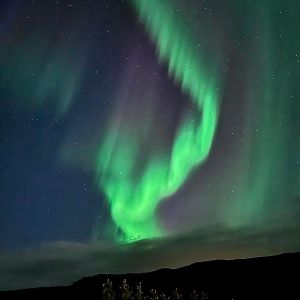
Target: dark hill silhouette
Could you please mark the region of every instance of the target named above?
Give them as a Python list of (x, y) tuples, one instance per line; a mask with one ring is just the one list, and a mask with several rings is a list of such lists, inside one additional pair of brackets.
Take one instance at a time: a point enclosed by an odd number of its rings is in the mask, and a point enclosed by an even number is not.
[(126, 277), (128, 284), (133, 285), (141, 281), (143, 285), (143, 290), (148, 292), (150, 288), (154, 288), (159, 291), (171, 294), (172, 290), (177, 287), (183, 296), (183, 299), (189, 299), (188, 295), (194, 288), (198, 291), (206, 291), (210, 299), (288, 299), (289, 296), (293, 295), (292, 299), (300, 299), (300, 283), (299, 279), (300, 259), (300, 253), (295, 253), (291, 254), (283, 254), (275, 256), (244, 259), (201, 262), (177, 269), (162, 269), (147, 273), (133, 274), (111, 275), (106, 274), (83, 278), (70, 286), (64, 287), (55, 287), (31, 289), (15, 291), (0, 292), (0, 299), (54, 299), (58, 297), (65, 297), (68, 299), (101, 299), (102, 291), (102, 285), (109, 277), (113, 282), (114, 290), (118, 290), (121, 285), (122, 280)]

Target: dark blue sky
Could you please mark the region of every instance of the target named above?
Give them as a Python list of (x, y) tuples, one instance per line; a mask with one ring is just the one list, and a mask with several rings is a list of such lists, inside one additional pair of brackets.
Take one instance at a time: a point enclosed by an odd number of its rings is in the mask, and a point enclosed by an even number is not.
[[(104, 224), (109, 216), (101, 195), (94, 185), (92, 175), (72, 166), (67, 166), (59, 158), (60, 147), (65, 141), (66, 136), (70, 134), (75, 146), (80, 147), (89, 131), (89, 125), (86, 129), (81, 123), (86, 123), (90, 117), (89, 111), (96, 110), (100, 126), (105, 123), (112, 100), (108, 97), (113, 89), (113, 75), (124, 60), (121, 56), (122, 48), (127, 44), (125, 36), (130, 26), (128, 11), (120, 1), (75, 1), (1, 1), (0, 8), (2, 17), (0, 25), (1, 61), (6, 61), (9, 65), (1, 67), (0, 76), (1, 105), (0, 116), (0, 130), (1, 134), (0, 147), (1, 184), (0, 193), (0, 233), (2, 237), (0, 244), (2, 249), (22, 249), (41, 242), (64, 240), (89, 241), (95, 222), (99, 217)], [(70, 87), (66, 77), (71, 76), (75, 68), (81, 79), (73, 95), (68, 112), (62, 116), (58, 112), (60, 103)], [(54, 69), (52, 74), (46, 76), (44, 84), (51, 86), (42, 96), (41, 103), (35, 100), (38, 83), (48, 67)], [(73, 65), (80, 64), (80, 60), (85, 60), (83, 69), (76, 69)], [(62, 62), (65, 58), (70, 61)]]
[[(86, 245), (95, 240), (105, 243), (115, 242), (116, 225), (112, 219), (108, 198), (96, 182), (97, 168), (97, 154), (104, 136), (117, 123), (122, 128), (129, 124), (133, 127), (129, 135), (136, 133), (135, 128), (146, 128), (147, 138), (138, 156), (138, 168), (142, 169), (152, 156), (164, 151), (169, 154), (182, 119), (193, 114), (191, 102), (168, 72), (167, 63), (158, 59), (158, 47), (129, 1), (113, 0), (32, 1), (2, 0), (0, 6), (0, 253), (13, 249), (21, 253), (25, 249), (40, 245), (65, 241), (69, 252), (76, 242)], [(200, 1), (173, 1), (182, 23), (196, 35), (192, 46), (212, 56), (218, 54), (217, 72), (220, 83), (220, 112), (213, 146), (206, 161), (194, 169), (182, 187), (157, 207), (157, 218), (164, 228), (167, 236), (187, 235), (190, 239), (187, 244), (190, 249), (194, 243), (200, 250), (202, 239), (209, 244), (216, 231), (229, 230), (225, 237), (231, 239), (231, 230), (237, 230), (236, 240), (217, 257), (225, 257), (229, 253), (239, 256), (239, 241), (252, 232), (251, 251), (243, 250), (241, 255), (257, 255), (299, 249), (299, 242), (294, 239), (299, 234), (300, 194), (300, 107), (299, 68), (300, 64), (299, 15), (300, 10), (298, 1), (274, 1), (260, 0)], [(288, 237), (279, 247), (272, 246), (280, 235)], [(191, 253), (189, 260), (201, 260), (203, 256)], [(156, 257), (156, 262), (151, 261), (151, 266), (163, 265), (163, 260)], [(101, 251), (111, 251), (101, 244)], [(261, 240), (255, 245), (256, 234)], [(112, 259), (111, 269), (117, 270)], [(169, 250), (176, 247), (172, 241)], [(184, 250), (173, 258), (185, 254)]]

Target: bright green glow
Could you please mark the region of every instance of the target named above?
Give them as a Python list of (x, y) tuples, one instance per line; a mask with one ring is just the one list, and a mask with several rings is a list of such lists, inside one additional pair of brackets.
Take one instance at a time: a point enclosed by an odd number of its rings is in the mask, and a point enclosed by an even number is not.
[(215, 80), (216, 76), (211, 69), (200, 60), (199, 48), (195, 48), (193, 40), (183, 21), (179, 17), (172, 14), (168, 1), (152, 0), (137, 0), (131, 1), (156, 45), (160, 61), (168, 64), (169, 75), (173, 77), (176, 83), (180, 85), (183, 93), (189, 95), (199, 112), (199, 118), (193, 122), (193, 120), (186, 120), (178, 130), (172, 149), (171, 157), (153, 157), (149, 159), (142, 173), (136, 178), (138, 140), (132, 136), (120, 137), (119, 133), (111, 130), (104, 139), (98, 155), (98, 181), (100, 188), (104, 191), (111, 206), (112, 217), (118, 227), (123, 231), (124, 235), (121, 239), (127, 241), (160, 236), (163, 232), (158, 223), (155, 216), (155, 211), (160, 201), (178, 190), (194, 167), (202, 163), (207, 157), (211, 148), (217, 124), (219, 110), (218, 105), (218, 94)]

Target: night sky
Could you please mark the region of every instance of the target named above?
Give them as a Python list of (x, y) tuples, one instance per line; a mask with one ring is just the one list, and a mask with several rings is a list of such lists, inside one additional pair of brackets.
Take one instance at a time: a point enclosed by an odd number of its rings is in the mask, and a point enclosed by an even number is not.
[(185, 0), (88, 0), (82, 1), (0, 0), (0, 283), (0, 289), (66, 284), (81, 277), (104, 272), (146, 271), (167, 266), (175, 267), (200, 260), (244, 257), (300, 251), (300, 3), (296, 0)]

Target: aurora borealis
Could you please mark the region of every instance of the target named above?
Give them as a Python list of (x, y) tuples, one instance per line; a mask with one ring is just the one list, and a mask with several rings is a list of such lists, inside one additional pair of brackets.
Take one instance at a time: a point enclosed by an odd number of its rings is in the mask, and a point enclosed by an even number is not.
[[(180, 18), (170, 15), (171, 3), (162, 3), (158, 1), (133, 1), (145, 22), (151, 35), (156, 42), (161, 62), (167, 62), (169, 75), (181, 86), (181, 91), (190, 96), (196, 107), (199, 116), (195, 119), (188, 120), (179, 128), (173, 143), (170, 158), (151, 158), (136, 182), (133, 177), (135, 173), (134, 169), (137, 162), (138, 141), (125, 136), (120, 143), (116, 134), (110, 133), (100, 152), (99, 159), (101, 183), (111, 203), (113, 219), (125, 234), (125, 239), (132, 240), (161, 236), (160, 230), (155, 222), (154, 217), (156, 207), (162, 198), (170, 196), (180, 188), (193, 167), (202, 163), (208, 155), (212, 144), (218, 117), (218, 93), (214, 74), (201, 62), (201, 58), (193, 46), (188, 30), (180, 23)], [(127, 146), (128, 142), (132, 145)]]
[[(20, 256), (26, 250), (37, 251), (39, 257), (56, 256), (60, 248), (75, 249), (76, 254), (99, 248), (98, 256), (109, 257), (109, 263), (98, 270), (118, 272), (127, 264), (120, 261), (119, 253), (132, 260), (136, 253), (147, 257), (140, 260), (144, 270), (206, 259), (251, 256), (299, 250), (300, 218), (300, 37), (300, 4), (295, 0), (282, 1), (260, 0), (249, 1), (143, 0), (31, 1), (12, 0), (0, 2), (0, 158), (1, 174), (0, 205), (0, 258), (12, 249)], [(212, 251), (214, 243), (221, 246)], [(41, 255), (41, 246), (47, 248)]]

